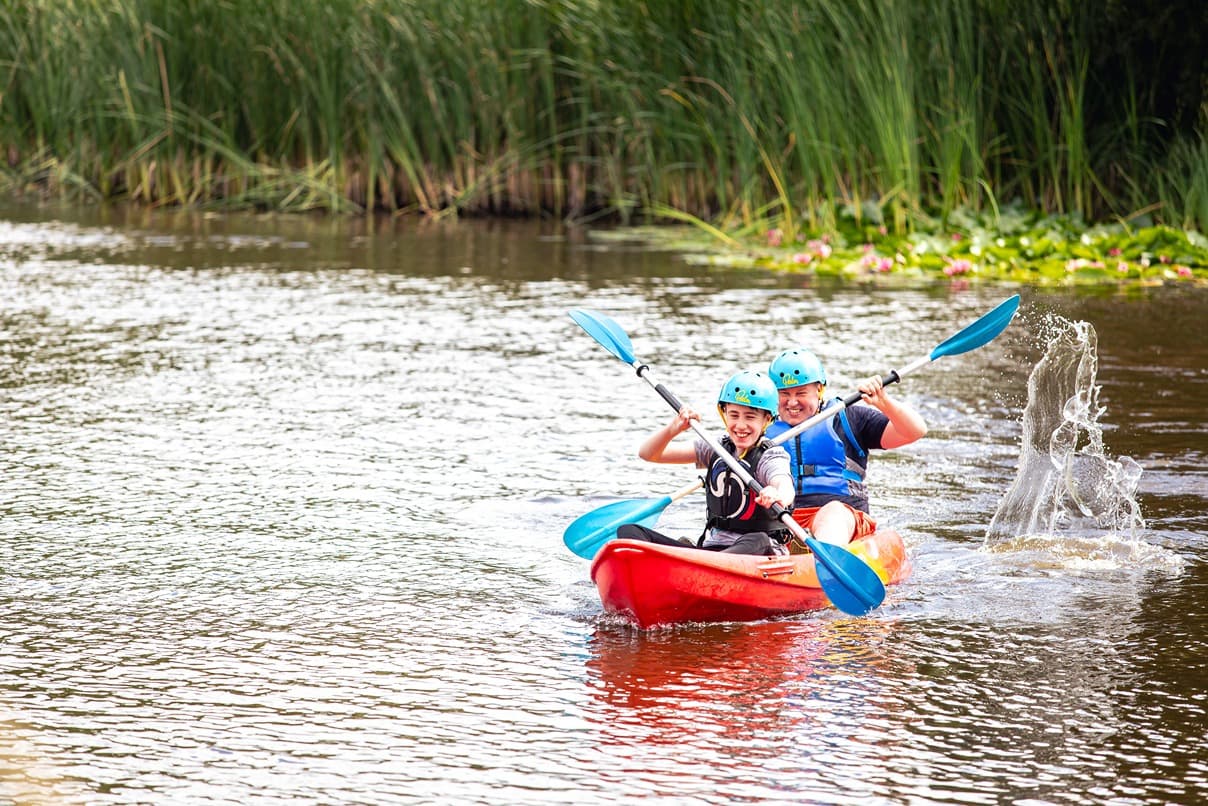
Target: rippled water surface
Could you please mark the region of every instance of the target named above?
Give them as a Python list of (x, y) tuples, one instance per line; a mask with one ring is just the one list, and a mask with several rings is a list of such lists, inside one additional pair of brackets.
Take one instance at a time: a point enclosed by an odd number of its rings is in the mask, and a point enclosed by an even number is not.
[[(572, 306), (606, 310), (629, 332), (637, 352), (680, 397), (708, 411), (721, 378), (795, 343), (809, 343), (826, 361), (834, 393), (850, 392), (859, 377), (905, 365), (1018, 289), (829, 287), (798, 277), (699, 269), (671, 255), (529, 224), (381, 222), (3, 208), (0, 226), (0, 801), (18, 803), (615, 803), (1197, 803), (1208, 799), (1208, 417), (1208, 293), (1160, 287), (1133, 294), (1022, 291), (1021, 316), (990, 346), (919, 369), (895, 393), (922, 410), (932, 429), (924, 442), (873, 459), (874, 514), (905, 534), (916, 572), (867, 620), (829, 612), (772, 622), (638, 631), (603, 613), (585, 563), (562, 546), (562, 530), (579, 514), (617, 500), (666, 495), (692, 480), (689, 470), (642, 464), (634, 454), (640, 439), (671, 416), (663, 401), (565, 316)], [(1137, 498), (1146, 525), (1132, 536), (1077, 528), (986, 548), (987, 525), (1016, 474), (1026, 385), (1053, 315), (1095, 326), (1104, 448), (1143, 467)], [(667, 510), (663, 527), (692, 533), (703, 505), (699, 496)]]

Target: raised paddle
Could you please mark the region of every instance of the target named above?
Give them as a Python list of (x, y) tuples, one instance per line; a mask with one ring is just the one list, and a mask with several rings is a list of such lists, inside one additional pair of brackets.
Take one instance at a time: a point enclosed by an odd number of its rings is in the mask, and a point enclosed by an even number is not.
[[(902, 377), (942, 357), (961, 354), (982, 346), (992, 340), (1004, 330), (1011, 321), (1020, 303), (1020, 298), (1018, 294), (1006, 299), (992, 310), (939, 344), (927, 355), (919, 358), (900, 369), (891, 371), (882, 378), (882, 385), (889, 385), (900, 381)], [(857, 391), (838, 401), (832, 402), (820, 415), (833, 416), (862, 399), (862, 394)], [(787, 440), (815, 425), (812, 418), (793, 427), (779, 436), (780, 441)]]
[[(881, 604), (885, 595), (884, 584), (875, 571), (860, 558), (841, 547), (818, 541), (793, 519), (791, 512), (774, 503), (769, 509), (793, 534), (806, 543), (814, 555), (816, 572), (823, 591), (836, 607), (850, 615), (863, 616)], [(612, 320), (599, 312), (577, 309), (569, 314), (582, 328), (617, 358), (634, 367), (639, 377), (645, 381), (678, 413), (683, 405), (664, 385), (655, 381), (649, 367), (635, 358), (628, 335)], [(697, 434), (730, 468), (747, 486), (757, 493), (764, 488), (740, 462), (720, 445), (696, 420), (688, 423)]]
[[(585, 559), (592, 560), (606, 542), (614, 538), (619, 527), (627, 523), (638, 523), (652, 527), (665, 507), (700, 488), (702, 483), (698, 482), (667, 497), (615, 502), (587, 513), (573, 521), (564, 532), (564, 542), (573, 553)], [(1014, 295), (980, 318), (938, 345), (927, 355), (902, 368), (885, 375), (882, 380), (884, 385), (899, 382), (902, 377), (943, 356), (956, 355), (984, 346), (998, 336), (1010, 323), (1020, 303), (1019, 295)], [(860, 392), (856, 392), (843, 399), (841, 409), (836, 402), (771, 441), (775, 444), (781, 444), (796, 435), (828, 419), (861, 398)]]

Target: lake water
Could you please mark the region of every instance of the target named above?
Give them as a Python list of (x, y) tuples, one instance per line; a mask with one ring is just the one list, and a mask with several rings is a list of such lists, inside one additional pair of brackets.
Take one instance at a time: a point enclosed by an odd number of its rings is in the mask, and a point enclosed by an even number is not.
[[(0, 801), (21, 804), (232, 803), (917, 803), (1190, 804), (1208, 801), (1208, 291), (1188, 287), (1096, 292), (972, 286), (913, 288), (823, 284), (803, 277), (690, 266), (676, 255), (534, 223), (363, 220), (9, 206), (0, 212)], [(850, 392), (858, 378), (907, 364), (1017, 290), (1024, 296), (1018, 319), (991, 345), (923, 367), (893, 391), (925, 414), (929, 437), (871, 461), (874, 515), (903, 532), (916, 570), (869, 619), (830, 611), (771, 622), (638, 631), (603, 613), (585, 562), (565, 549), (561, 533), (577, 515), (616, 500), (667, 495), (692, 480), (690, 469), (643, 464), (635, 448), (672, 413), (652, 391), (566, 317), (574, 306), (605, 310), (629, 332), (636, 352), (680, 398), (708, 412), (723, 377), (803, 342), (823, 357), (835, 395)], [(1066, 518), (1044, 532), (987, 536), (994, 513), (1017, 479), (1029, 378), (1061, 321), (1093, 327), (1103, 457), (1135, 461), (1143, 471), (1134, 497), (1144, 524), (1125, 533)], [(667, 509), (661, 527), (695, 534), (704, 505), (699, 495)]]

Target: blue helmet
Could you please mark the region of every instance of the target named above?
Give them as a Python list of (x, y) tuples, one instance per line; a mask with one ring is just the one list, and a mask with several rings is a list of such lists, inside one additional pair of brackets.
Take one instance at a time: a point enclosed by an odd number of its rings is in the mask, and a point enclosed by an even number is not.
[(777, 389), (784, 389), (817, 382), (826, 385), (826, 378), (824, 370), (820, 362), (814, 354), (808, 350), (802, 348), (782, 351), (769, 365), (769, 374)]
[(735, 374), (724, 383), (718, 398), (718, 409), (724, 414), (723, 407), (725, 403), (733, 403), (765, 411), (775, 417), (778, 409), (778, 394), (775, 386), (767, 375), (762, 372), (747, 370)]

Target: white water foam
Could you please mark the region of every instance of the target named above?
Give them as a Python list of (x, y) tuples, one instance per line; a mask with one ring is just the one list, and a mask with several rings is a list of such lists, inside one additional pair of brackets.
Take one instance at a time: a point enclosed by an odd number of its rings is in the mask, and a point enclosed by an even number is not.
[(1097, 335), (1091, 323), (1050, 315), (1041, 330), (1047, 350), (1028, 378), (1028, 402), (1023, 415), (1020, 458), (1016, 478), (999, 505), (986, 534), (986, 547), (997, 552), (1042, 552), (1041, 564), (1081, 569), (1107, 569), (1139, 564), (1151, 568), (1180, 564), (1177, 556), (1140, 539), (1145, 523), (1135, 496), (1143, 468), (1130, 457), (1109, 458), (1105, 453), (1102, 430), (1098, 420), (1105, 410), (1099, 403)]

